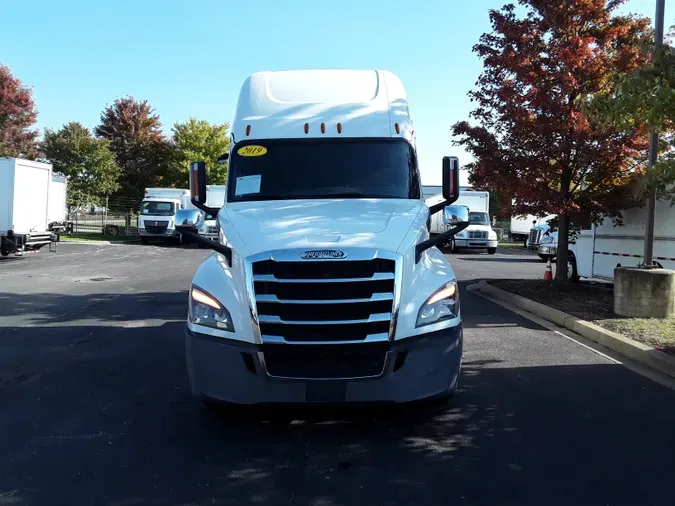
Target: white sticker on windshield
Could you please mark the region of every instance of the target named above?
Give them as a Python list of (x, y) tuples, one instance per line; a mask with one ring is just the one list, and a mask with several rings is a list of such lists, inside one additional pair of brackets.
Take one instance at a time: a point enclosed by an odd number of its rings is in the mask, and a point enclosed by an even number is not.
[(254, 175), (248, 176), (238, 177), (236, 181), (235, 191), (235, 195), (237, 196), (241, 195), (259, 193), (261, 184), (261, 175)]

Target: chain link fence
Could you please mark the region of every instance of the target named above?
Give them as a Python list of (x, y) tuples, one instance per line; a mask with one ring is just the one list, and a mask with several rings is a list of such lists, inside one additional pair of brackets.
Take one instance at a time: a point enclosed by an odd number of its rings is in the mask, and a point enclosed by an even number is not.
[(70, 213), (68, 219), (72, 224), (73, 234), (95, 234), (125, 236), (138, 236), (138, 219), (141, 200), (123, 197), (108, 197), (98, 205), (93, 205), (86, 209), (79, 209)]

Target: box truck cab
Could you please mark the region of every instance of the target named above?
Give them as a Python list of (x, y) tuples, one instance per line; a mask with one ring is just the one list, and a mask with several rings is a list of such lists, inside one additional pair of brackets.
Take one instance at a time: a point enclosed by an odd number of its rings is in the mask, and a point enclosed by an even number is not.
[(190, 200), (190, 193), (189, 189), (165, 188), (145, 188), (145, 196), (141, 204), (138, 226), (142, 244), (147, 244), (150, 239), (176, 239), (181, 240), (181, 236), (175, 228), (175, 216), (177, 211), (183, 209), (195, 209)]
[[(312, 70), (256, 73), (247, 78), (241, 89), (232, 128), (225, 203), (218, 213), (219, 241), (209, 241), (193, 233), (204, 216), (196, 211), (178, 211), (177, 222), (181, 231), (215, 250), (197, 269), (189, 289), (186, 330), (186, 358), (192, 391), (207, 402), (224, 401), (237, 404), (399, 402), (450, 396), (457, 388), (462, 356), (462, 330), (458, 283), (451, 265), (436, 246), (468, 224), (468, 208), (450, 205), (458, 196), (459, 171), (457, 158), (443, 158), (443, 202), (429, 209), (422, 198), (413, 126), (404, 87), (394, 74), (384, 71)], [(207, 214), (205, 163), (191, 163), (192, 202)], [(442, 213), (452, 228), (444, 235), (430, 240), (428, 226), (431, 214)]]
[[(469, 226), (464, 230), (456, 234), (448, 243), (452, 253), (456, 253), (460, 248), (479, 249), (485, 250), (490, 254), (496, 254), (498, 243), (497, 233), (492, 228), (489, 212), (489, 191), (476, 191), (468, 189), (460, 189), (459, 198), (454, 204), (469, 207)], [(432, 216), (431, 234), (441, 234), (450, 228), (444, 221), (442, 215)], [(442, 194), (426, 198), (427, 205), (432, 205), (442, 200)]]

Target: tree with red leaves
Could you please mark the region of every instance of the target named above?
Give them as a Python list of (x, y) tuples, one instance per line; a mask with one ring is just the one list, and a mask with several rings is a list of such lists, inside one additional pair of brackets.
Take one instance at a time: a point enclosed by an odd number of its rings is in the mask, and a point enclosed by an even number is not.
[(159, 117), (147, 101), (138, 101), (131, 97), (124, 97), (118, 99), (101, 113), (101, 124), (94, 129), (97, 136), (110, 141), (110, 149), (114, 154), (121, 173), (119, 195), (141, 199), (145, 188), (160, 185), (168, 172), (171, 149), (161, 130), (161, 123)]
[(39, 131), (31, 129), (37, 120), (37, 113), (30, 89), (22, 85), (20, 81), (12, 75), (8, 67), (0, 64), (0, 157), (17, 157), (33, 159), (39, 156), (39, 149), (37, 139)]
[(457, 145), (462, 145), (476, 160), (467, 166), (472, 184), (493, 191), (501, 191), (513, 197), (512, 213), (521, 214), (558, 215), (558, 248), (556, 279), (566, 279), (570, 223), (582, 225), (597, 223), (608, 215), (620, 223), (621, 211), (637, 204), (631, 184), (644, 170), (648, 144), (645, 136), (634, 131), (623, 132), (593, 123), (582, 113), (584, 103), (605, 88), (612, 75), (634, 71), (647, 60), (644, 41), (650, 36), (649, 19), (614, 13), (624, 0), (570, 0), (555, 2), (548, 0), (518, 0), (525, 9), (524, 17), (517, 16), (515, 5), (509, 4), (499, 10), (490, 10), (492, 32), (483, 34), (473, 51), (482, 58), (484, 68), (469, 98), (478, 105), (470, 116), (478, 125), (460, 122), (451, 127)]

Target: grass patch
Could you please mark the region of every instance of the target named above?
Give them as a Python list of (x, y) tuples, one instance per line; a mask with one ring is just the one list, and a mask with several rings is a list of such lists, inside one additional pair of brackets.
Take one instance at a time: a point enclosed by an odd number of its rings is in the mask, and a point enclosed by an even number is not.
[(78, 234), (68, 235), (61, 235), (60, 240), (64, 242), (73, 241), (89, 241), (93, 242), (108, 241), (112, 241), (131, 242), (140, 240), (138, 236), (129, 236), (107, 235), (92, 233), (93, 234), (79, 233)]
[(497, 287), (562, 311), (634, 340), (675, 355), (675, 319), (637, 318), (626, 318), (617, 316), (613, 310), (613, 286), (589, 282), (572, 283), (568, 282), (549, 282), (541, 280), (494, 280), (489, 283)]

